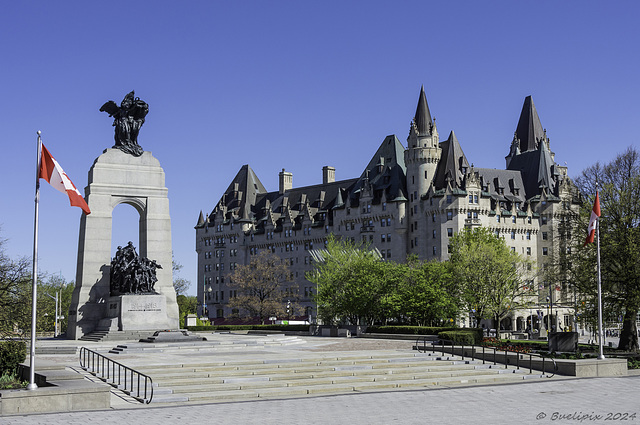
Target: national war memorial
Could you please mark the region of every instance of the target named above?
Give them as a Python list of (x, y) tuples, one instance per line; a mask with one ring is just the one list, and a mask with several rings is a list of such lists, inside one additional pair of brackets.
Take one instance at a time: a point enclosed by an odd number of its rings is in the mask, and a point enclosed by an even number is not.
[[(82, 215), (80, 225), (76, 281), (69, 312), (68, 338), (77, 339), (96, 331), (157, 330), (177, 330), (179, 326), (178, 312), (172, 274), (171, 221), (169, 211), (168, 191), (165, 185), (165, 174), (158, 160), (149, 151), (144, 151), (136, 140), (148, 112), (148, 105), (132, 92), (128, 93), (119, 106), (113, 101), (106, 102), (100, 109), (114, 118), (115, 145), (97, 158), (89, 171), (88, 184), (85, 190), (86, 201), (92, 212), (90, 216)], [(120, 204), (130, 204), (140, 215), (138, 252), (130, 241), (124, 248), (119, 247), (115, 257), (111, 259), (112, 212)]]

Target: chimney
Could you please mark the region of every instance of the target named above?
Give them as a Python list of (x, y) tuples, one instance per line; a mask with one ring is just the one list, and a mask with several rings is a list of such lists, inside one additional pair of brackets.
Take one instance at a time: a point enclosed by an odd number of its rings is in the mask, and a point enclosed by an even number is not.
[(323, 184), (331, 183), (335, 182), (335, 168), (330, 166), (324, 166), (322, 170), (323, 172)]
[(286, 192), (287, 190), (291, 190), (292, 188), (292, 173), (288, 172), (286, 172), (284, 168), (283, 168), (281, 172), (279, 174), (279, 193), (282, 194)]

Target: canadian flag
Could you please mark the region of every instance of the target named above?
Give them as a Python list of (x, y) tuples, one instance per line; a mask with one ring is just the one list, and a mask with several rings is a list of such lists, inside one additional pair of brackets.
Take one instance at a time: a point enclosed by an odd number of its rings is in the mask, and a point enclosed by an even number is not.
[(70, 205), (80, 207), (87, 215), (91, 213), (90, 209), (81, 194), (58, 163), (52, 156), (43, 144), (40, 161), (39, 174), (38, 173), (39, 178), (45, 179), (49, 184), (57, 190), (68, 195), (70, 201)]
[(597, 191), (589, 223), (588, 230), (588, 235), (585, 241), (584, 246), (594, 241), (598, 217), (600, 217), (601, 212), (600, 211), (599, 193)]

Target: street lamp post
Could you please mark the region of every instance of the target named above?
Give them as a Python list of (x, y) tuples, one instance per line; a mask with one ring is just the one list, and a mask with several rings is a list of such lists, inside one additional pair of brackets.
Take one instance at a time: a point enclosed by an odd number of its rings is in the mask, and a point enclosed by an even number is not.
[(44, 295), (45, 295), (55, 300), (55, 318), (54, 337), (57, 337), (59, 334), (58, 328), (59, 310), (58, 305), (59, 307), (59, 299), (58, 292), (55, 292), (55, 297), (45, 293)]

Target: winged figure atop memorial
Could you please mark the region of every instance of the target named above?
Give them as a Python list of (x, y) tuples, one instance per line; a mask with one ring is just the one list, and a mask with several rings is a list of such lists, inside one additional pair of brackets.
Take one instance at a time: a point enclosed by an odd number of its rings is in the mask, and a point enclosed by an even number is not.
[(142, 155), (143, 151), (142, 147), (138, 144), (137, 139), (140, 129), (144, 123), (147, 114), (149, 109), (147, 104), (135, 95), (133, 90), (124, 97), (119, 107), (115, 102), (111, 100), (103, 104), (99, 111), (103, 112), (107, 112), (109, 116), (114, 118), (113, 126), (115, 127), (115, 140), (116, 144), (112, 147), (119, 149), (136, 157)]

